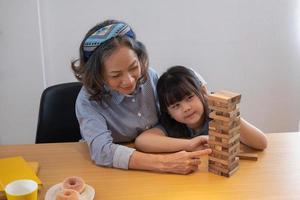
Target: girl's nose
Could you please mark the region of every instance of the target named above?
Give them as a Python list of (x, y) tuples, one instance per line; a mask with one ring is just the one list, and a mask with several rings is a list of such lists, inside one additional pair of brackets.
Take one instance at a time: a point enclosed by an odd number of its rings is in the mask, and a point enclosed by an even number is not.
[(185, 103), (182, 104), (183, 111), (185, 112), (190, 110), (191, 108), (190, 104), (185, 102)]

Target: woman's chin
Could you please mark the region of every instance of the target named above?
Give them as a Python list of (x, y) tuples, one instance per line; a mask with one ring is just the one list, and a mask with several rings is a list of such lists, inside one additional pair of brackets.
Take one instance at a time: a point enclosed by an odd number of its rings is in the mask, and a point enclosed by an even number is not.
[(132, 88), (124, 89), (124, 88), (119, 92), (125, 95), (130, 95), (135, 91), (135, 87), (130, 87)]

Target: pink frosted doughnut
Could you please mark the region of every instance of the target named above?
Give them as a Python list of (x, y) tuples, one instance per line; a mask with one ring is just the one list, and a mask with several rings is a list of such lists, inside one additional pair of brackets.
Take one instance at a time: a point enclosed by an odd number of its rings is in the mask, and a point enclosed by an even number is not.
[(58, 193), (56, 196), (56, 200), (79, 200), (80, 196), (80, 195), (77, 191), (70, 189), (64, 189), (63, 191)]
[(67, 177), (63, 182), (63, 189), (71, 189), (77, 191), (78, 193), (82, 193), (84, 190), (86, 185), (84, 181), (81, 177), (73, 176), (71, 177)]

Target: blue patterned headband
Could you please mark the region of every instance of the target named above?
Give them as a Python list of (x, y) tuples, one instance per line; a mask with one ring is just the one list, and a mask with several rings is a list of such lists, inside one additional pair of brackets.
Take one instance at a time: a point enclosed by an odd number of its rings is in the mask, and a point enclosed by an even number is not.
[(117, 23), (115, 24), (111, 24), (106, 26), (99, 29), (85, 40), (83, 46), (84, 55), (87, 61), (97, 47), (108, 40), (117, 36), (121, 36), (125, 35), (129, 37), (134, 38), (134, 33), (130, 27), (126, 24), (122, 23)]

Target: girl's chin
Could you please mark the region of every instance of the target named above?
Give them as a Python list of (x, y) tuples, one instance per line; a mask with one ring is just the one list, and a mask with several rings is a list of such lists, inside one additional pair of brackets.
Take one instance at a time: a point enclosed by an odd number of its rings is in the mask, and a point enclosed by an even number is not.
[(199, 127), (199, 124), (201, 124), (201, 119), (195, 118), (193, 119), (191, 119), (187, 121), (186, 121), (185, 125), (186, 123), (188, 127), (192, 128)]

